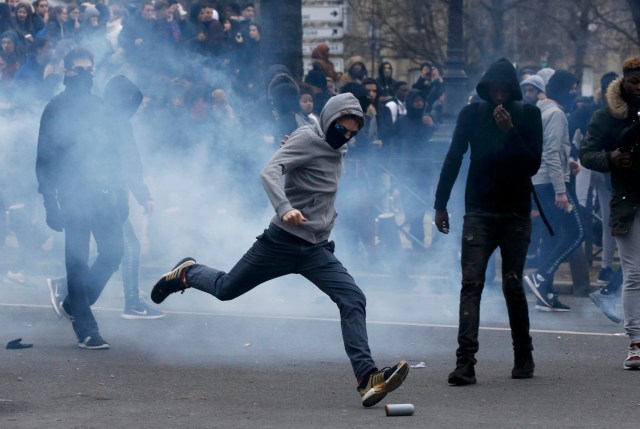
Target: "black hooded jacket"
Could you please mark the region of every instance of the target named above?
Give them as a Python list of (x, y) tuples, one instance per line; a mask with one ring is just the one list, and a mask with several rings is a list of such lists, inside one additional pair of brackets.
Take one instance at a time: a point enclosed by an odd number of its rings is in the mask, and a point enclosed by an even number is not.
[(123, 167), (123, 175), (126, 185), (140, 205), (151, 199), (150, 192), (143, 179), (143, 171), (139, 153), (134, 137), (132, 126), (130, 120), (136, 112), (141, 104), (143, 95), (139, 88), (124, 75), (116, 75), (106, 85), (103, 98), (105, 102), (107, 110), (113, 114), (112, 119), (111, 138), (112, 142), (120, 142), (118, 146)]
[[(465, 152), (471, 147), (470, 164), (465, 193), (465, 202), (466, 212), (479, 211), (495, 213), (515, 213), (528, 217), (531, 209), (530, 194), (532, 188), (530, 178), (538, 171), (541, 161), (543, 135), (542, 130), (541, 113), (537, 107), (521, 103), (522, 96), (515, 69), (508, 60), (503, 58), (491, 65), (478, 84), (476, 90), (483, 102), (469, 104), (462, 109), (458, 117), (450, 148), (445, 159), (436, 193), (435, 210), (445, 210)], [(493, 112), (496, 106), (491, 103), (489, 91), (492, 84), (502, 84), (507, 86), (510, 97), (503, 107), (510, 113), (514, 127), (506, 133), (499, 129), (493, 116)]]

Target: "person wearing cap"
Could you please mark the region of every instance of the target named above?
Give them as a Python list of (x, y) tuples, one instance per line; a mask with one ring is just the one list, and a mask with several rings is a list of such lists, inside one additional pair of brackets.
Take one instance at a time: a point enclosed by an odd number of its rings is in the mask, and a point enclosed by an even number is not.
[(346, 269), (334, 254), (335, 244), (329, 238), (336, 219), (335, 202), (347, 144), (364, 126), (364, 114), (359, 102), (352, 93), (333, 96), (322, 110), (318, 123), (303, 126), (294, 131), (263, 169), (261, 175), (264, 188), (276, 212), (268, 228), (259, 236), (250, 249), (228, 273), (197, 263), (193, 257), (184, 258), (169, 272), (160, 278), (153, 288), (151, 298), (156, 303), (161, 303), (171, 294), (191, 288), (207, 293), (223, 301), (235, 299), (266, 281), (297, 272), (312, 282), (336, 303), (340, 311), (342, 332), (345, 350), (351, 363), (363, 407), (373, 406), (402, 384), (409, 371), (408, 362), (401, 360), (390, 368), (378, 369), (372, 357), (368, 342), (366, 324), (366, 297)]
[(448, 381), (451, 385), (475, 384), (475, 355), (479, 349), (478, 339), (481, 295), (484, 287), (487, 264), (495, 249), (500, 248), (502, 259), (502, 287), (508, 310), (514, 355), (514, 363), (511, 374), (513, 379), (524, 379), (533, 377), (535, 365), (533, 359), (528, 306), (522, 283), (522, 277), (531, 231), (531, 178), (540, 168), (543, 136), (540, 110), (534, 106), (521, 103), (522, 95), (515, 68), (505, 57), (490, 66), (475, 88), (482, 101), (469, 103), (460, 111), (449, 150), (444, 161), (437, 188), (434, 207), (436, 228), (442, 233), (449, 234), (449, 216), (447, 204), (465, 154), (470, 147), (471, 154), (465, 194), (465, 212), (462, 234), (461, 262), (462, 270), (462, 286), (460, 294), (457, 360), (455, 370), (449, 374)]
[(553, 289), (554, 276), (561, 263), (565, 262), (582, 241), (584, 237), (584, 230), (579, 213), (577, 198), (570, 183), (571, 175), (569, 161), (571, 147), (569, 137), (567, 117), (557, 103), (545, 95), (545, 84), (541, 76), (533, 75), (521, 82), (525, 102), (537, 106), (541, 111), (543, 131), (543, 148), (541, 165), (536, 175), (532, 177), (535, 192), (540, 202), (541, 208), (556, 234), (552, 237), (548, 231), (543, 231), (541, 243), (532, 242), (531, 246), (540, 246), (540, 264), (536, 272), (524, 276), (525, 283), (533, 291), (537, 298), (535, 309), (548, 312), (569, 311), (570, 307), (560, 302)]
[(611, 172), (612, 191), (610, 223), (618, 248), (623, 274), (622, 294), (624, 317), (624, 327), (630, 343), (627, 356), (623, 364), (624, 369), (640, 369), (640, 167), (640, 57), (632, 57), (623, 62), (623, 75), (608, 86), (606, 93), (606, 104), (594, 114), (589, 125), (580, 153), (580, 160), (585, 167), (596, 171)]

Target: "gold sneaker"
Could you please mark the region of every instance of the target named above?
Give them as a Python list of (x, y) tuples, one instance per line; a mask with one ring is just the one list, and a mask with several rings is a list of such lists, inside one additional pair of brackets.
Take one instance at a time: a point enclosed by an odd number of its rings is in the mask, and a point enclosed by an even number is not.
[(401, 360), (394, 367), (388, 367), (370, 374), (367, 383), (362, 387), (358, 387), (358, 391), (361, 395), (362, 405), (365, 407), (370, 407), (381, 401), (386, 395), (399, 387), (408, 375), (409, 369), (409, 365), (405, 360)]

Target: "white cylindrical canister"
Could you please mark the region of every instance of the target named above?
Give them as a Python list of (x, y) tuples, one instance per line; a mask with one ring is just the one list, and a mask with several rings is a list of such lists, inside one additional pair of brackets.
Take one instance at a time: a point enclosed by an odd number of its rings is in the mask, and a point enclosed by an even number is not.
[(386, 416), (410, 416), (414, 414), (415, 408), (413, 404), (386, 404), (385, 406)]

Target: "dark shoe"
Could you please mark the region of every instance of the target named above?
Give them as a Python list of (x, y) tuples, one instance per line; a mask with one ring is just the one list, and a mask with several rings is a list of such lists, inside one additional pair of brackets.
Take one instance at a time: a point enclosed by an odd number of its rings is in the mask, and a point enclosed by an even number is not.
[(62, 303), (66, 297), (68, 293), (66, 286), (60, 279), (55, 279), (47, 278), (46, 283), (50, 296), (50, 301), (56, 314), (58, 318), (62, 318), (63, 314), (60, 310)]
[(549, 306), (539, 300), (536, 303), (535, 309), (538, 311), (549, 312), (565, 312), (570, 311), (570, 307), (564, 304), (559, 301), (555, 294), (552, 298), (548, 298)]
[(475, 359), (473, 360), (458, 361), (455, 370), (449, 374), (448, 379), (448, 384), (450, 385), (461, 386), (465, 385), (476, 384), (477, 381), (475, 375), (475, 371), (474, 367), (475, 363)]
[(512, 370), (512, 379), (525, 379), (532, 378), (534, 373), (535, 365), (533, 359), (531, 350), (529, 350), (514, 352), (514, 366)]
[(152, 307), (141, 301), (136, 304), (125, 306), (124, 312), (122, 313), (121, 317), (128, 320), (141, 319), (145, 319), (150, 320), (159, 319), (165, 317), (165, 313), (152, 308)]
[(608, 319), (617, 324), (622, 323), (623, 317), (620, 306), (620, 296), (613, 294), (603, 294), (602, 291), (596, 291), (588, 295), (592, 301), (602, 312)]
[(544, 306), (551, 307), (551, 303), (547, 297), (547, 292), (546, 292), (544, 283), (538, 280), (535, 273), (531, 273), (524, 276), (524, 282), (534, 294), (537, 298)]
[(395, 366), (374, 371), (369, 375), (367, 380), (362, 382), (357, 389), (361, 396), (362, 404), (365, 407), (371, 407), (380, 401), (390, 392), (398, 388), (407, 377), (409, 370), (409, 366), (406, 361), (402, 360), (395, 365)]
[(95, 336), (88, 336), (83, 340), (78, 343), (78, 347), (89, 350), (105, 350), (110, 348), (109, 344), (98, 334), (93, 335)]
[(183, 292), (188, 287), (186, 283), (186, 273), (185, 269), (195, 264), (196, 262), (194, 258), (188, 257), (183, 259), (169, 272), (163, 275), (154, 286), (151, 293), (151, 298), (154, 303), (159, 304), (163, 302), (169, 295), (178, 291)]
[(640, 343), (635, 343), (637, 344), (632, 344), (629, 348), (628, 355), (624, 362), (623, 369), (630, 370), (640, 370)]
[(614, 271), (609, 267), (600, 270), (597, 279), (597, 283), (599, 286), (603, 286), (607, 285), (613, 276), (614, 275)]

